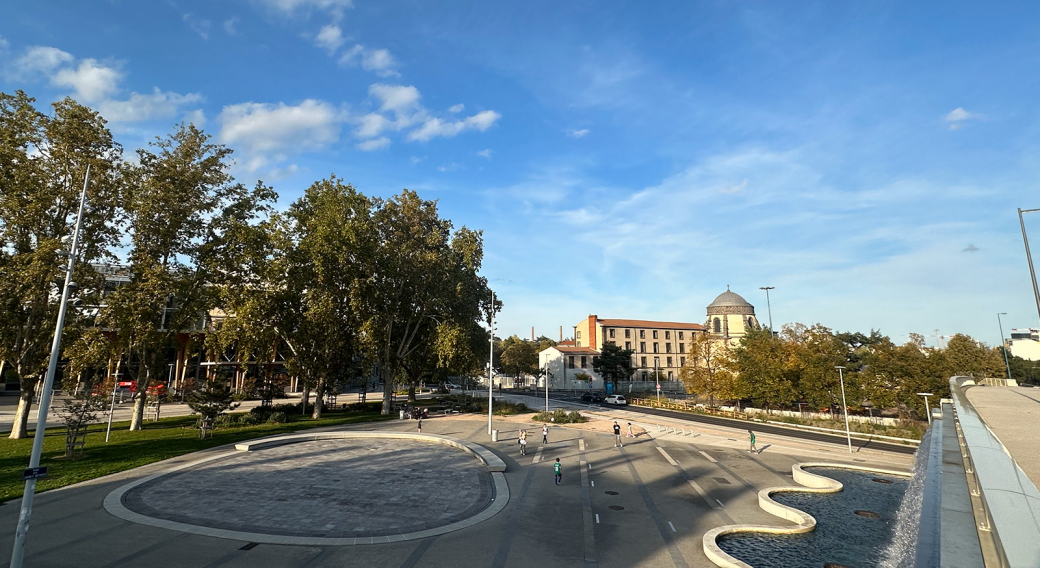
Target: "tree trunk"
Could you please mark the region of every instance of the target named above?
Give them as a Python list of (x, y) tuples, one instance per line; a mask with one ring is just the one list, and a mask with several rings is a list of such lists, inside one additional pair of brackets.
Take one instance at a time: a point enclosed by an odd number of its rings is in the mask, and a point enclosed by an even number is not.
[(416, 383), (413, 381), (409, 383), (408, 400), (410, 402), (417, 402), (416, 393)]
[(130, 431), (137, 431), (143, 429), (144, 417), (144, 412), (146, 405), (147, 391), (150, 381), (150, 369), (146, 369), (143, 375), (139, 375), (136, 388), (136, 394), (130, 427)]
[(381, 410), (381, 415), (390, 415), (392, 411), (392, 406), (391, 401), (393, 393), (393, 379), (388, 377), (384, 369), (380, 368), (380, 374), (383, 379), (383, 398)]
[(305, 382), (304, 387), (302, 394), (301, 401), (301, 415), (306, 415), (306, 406), (309, 400), (310, 396), (310, 388), (309, 384)]
[(316, 420), (321, 418), (324, 402), (326, 388), (325, 379), (320, 379), (316, 387), (315, 394), (315, 401), (312, 415), (312, 419)]
[(18, 404), (9, 439), (21, 439), (27, 437), (27, 428), (28, 416), (31, 408), (34, 390), (22, 388), (20, 391)]

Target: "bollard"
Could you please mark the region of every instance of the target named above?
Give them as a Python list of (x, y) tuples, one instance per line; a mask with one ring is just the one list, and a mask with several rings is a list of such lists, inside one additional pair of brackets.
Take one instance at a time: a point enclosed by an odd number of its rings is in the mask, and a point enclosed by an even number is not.
[(497, 430), (492, 430), (492, 436), (491, 441), (494, 442), (498, 442), (499, 438), (499, 431)]

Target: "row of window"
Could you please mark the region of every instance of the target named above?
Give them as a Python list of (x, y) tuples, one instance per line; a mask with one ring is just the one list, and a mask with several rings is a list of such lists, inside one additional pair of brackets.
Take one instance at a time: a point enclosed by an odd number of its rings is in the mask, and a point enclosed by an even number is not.
[[(648, 367), (647, 363), (649, 358), (645, 357), (640, 357), (640, 367)], [(673, 357), (667, 357), (665, 360), (666, 364), (665, 367), (673, 367)], [(679, 357), (679, 366), (681, 367), (685, 365), (686, 361), (686, 357)]]
[[(639, 353), (646, 353), (646, 342), (639, 342)], [(655, 342), (652, 345), (652, 353), (660, 353), (659, 347), (659, 343)], [(665, 343), (665, 353), (672, 353), (672, 343)], [(678, 353), (685, 353), (685, 343), (678, 343)], [(625, 341), (625, 350), (631, 350), (631, 342)]]
[[(580, 356), (579, 360), (580, 364), (580, 368), (584, 369), (588, 368), (588, 356)], [(576, 368), (576, 356), (568, 356), (568, 368), (572, 369)], [(673, 357), (666, 357), (664, 367), (673, 367)], [(640, 367), (647, 367), (648, 359), (646, 356), (640, 358)], [(686, 364), (686, 357), (678, 357), (680, 368)], [(594, 366), (598, 358), (598, 357), (592, 357), (592, 363)], [(669, 379), (671, 374), (669, 371)]]
[[(627, 339), (631, 339), (631, 329), (624, 329), (624, 337)], [(608, 329), (608, 338), (615, 338), (615, 329)], [(659, 339), (659, 330), (652, 330), (652, 339)], [(677, 331), (677, 340), (684, 340), (684, 331)], [(646, 330), (639, 330), (639, 339), (645, 339)], [(664, 331), (664, 339), (671, 339), (671, 331)], [(576, 337), (580, 338), (580, 331)]]
[[(587, 356), (580, 356), (580, 368), (584, 369), (588, 368), (588, 360)], [(568, 367), (572, 369), (576, 368), (575, 363), (576, 356), (568, 356)], [(592, 364), (594, 365), (598, 359), (598, 357), (592, 357)]]

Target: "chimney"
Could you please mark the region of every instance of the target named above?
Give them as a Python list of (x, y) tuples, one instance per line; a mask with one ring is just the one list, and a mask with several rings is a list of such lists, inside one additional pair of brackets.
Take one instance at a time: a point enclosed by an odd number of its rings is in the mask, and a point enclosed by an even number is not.
[(532, 326), (531, 329), (531, 341), (534, 341), (535, 339), (534, 326)]
[(561, 325), (559, 329), (559, 341), (562, 342), (563, 340), (563, 326)]

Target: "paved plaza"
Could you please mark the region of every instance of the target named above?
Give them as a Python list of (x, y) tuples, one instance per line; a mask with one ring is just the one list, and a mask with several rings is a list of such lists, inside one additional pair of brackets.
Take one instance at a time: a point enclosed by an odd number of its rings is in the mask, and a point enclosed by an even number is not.
[[(537, 566), (670, 567), (714, 567), (702, 552), (701, 536), (710, 528), (733, 523), (784, 524), (758, 507), (758, 489), (792, 484), (791, 465), (806, 461), (829, 461), (907, 470), (912, 456), (865, 450), (850, 455), (841, 445), (759, 436), (760, 455), (746, 452), (745, 431), (711, 426), (688, 426), (678, 435), (656, 423), (636, 422), (637, 437), (616, 448), (609, 430), (613, 420), (637, 422), (647, 418), (625, 410), (586, 410), (594, 421), (573, 427), (551, 427), (549, 444), (541, 444), (540, 425), (523, 418), (494, 419), (501, 441), (489, 442), (486, 416), (437, 417), (423, 422), (423, 432), (481, 444), (505, 461), (508, 504), (492, 517), (453, 532), (406, 541), (348, 546), (282, 545), (212, 537), (127, 521), (110, 514), (103, 506), (106, 496), (132, 482), (214, 456), (225, 456), (154, 478), (128, 492), (123, 502), (129, 509), (160, 517), (216, 527), (312, 535), (378, 534), (448, 523), (488, 506), (487, 468), (476, 458), (455, 448), (418, 441), (379, 438), (306, 442), (229, 455), (233, 448), (217, 448), (36, 496), (25, 566), (94, 568), (167, 567), (415, 567), (484, 566), (497, 568)], [(18, 500), (0, 506), (0, 550), (9, 551), (18, 513)], [(355, 425), (342, 430), (415, 432), (412, 420)], [(520, 456), (515, 438), (519, 427), (530, 429), (528, 455)], [(554, 485), (552, 465), (558, 457), (563, 467), (563, 485)]]

